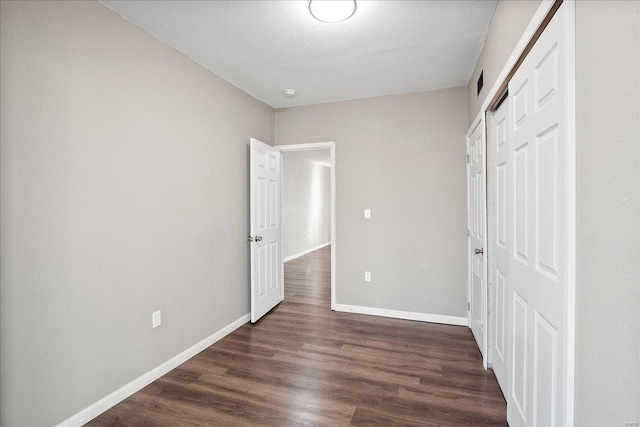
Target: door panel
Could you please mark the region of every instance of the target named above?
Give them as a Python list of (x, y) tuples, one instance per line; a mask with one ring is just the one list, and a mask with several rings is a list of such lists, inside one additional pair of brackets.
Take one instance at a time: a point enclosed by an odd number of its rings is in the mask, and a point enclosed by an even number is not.
[(533, 407), (536, 408), (533, 413), (533, 426), (541, 426), (554, 425), (554, 414), (557, 412), (555, 407), (558, 396), (557, 389), (554, 385), (558, 383), (557, 374), (557, 359), (555, 356), (557, 353), (557, 330), (536, 311), (535, 318), (533, 374)]
[(536, 138), (535, 178), (536, 212), (536, 266), (539, 272), (548, 275), (557, 281), (559, 248), (558, 223), (559, 225), (558, 210), (559, 205), (558, 194), (559, 165), (558, 160), (558, 128), (555, 124), (552, 128)]
[(528, 143), (526, 142), (515, 149), (514, 158), (514, 191), (515, 189), (513, 218), (514, 224), (514, 258), (523, 264), (528, 266), (528, 240), (529, 234), (528, 211)]
[(500, 377), (498, 380), (503, 390), (503, 392), (506, 396), (506, 371), (501, 368), (506, 368), (505, 364), (506, 360), (506, 349), (505, 345), (506, 327), (505, 321), (506, 317), (506, 305), (505, 298), (507, 293), (506, 286), (506, 278), (502, 272), (496, 268), (496, 307), (495, 311), (496, 323), (495, 348), (499, 362), (496, 362), (494, 357), (494, 371), (496, 371), (496, 365), (500, 363), (500, 374), (496, 373), (496, 377)]
[(254, 139), (250, 139), (250, 172), (251, 260), (251, 320), (253, 324), (282, 300), (281, 253), (280, 207), (281, 163), (281, 155), (277, 149)]
[(512, 390), (508, 413), (509, 424), (513, 426), (552, 426), (564, 424), (563, 391), (565, 387), (565, 345), (560, 345), (566, 333), (567, 281), (565, 247), (567, 243), (567, 186), (566, 93), (566, 77), (564, 59), (565, 36), (564, 31), (565, 7), (560, 7), (509, 83), (513, 110), (510, 115), (513, 197), (513, 248), (509, 271), (513, 305), (512, 325)]
[(527, 369), (528, 365), (527, 356), (527, 336), (528, 330), (527, 326), (528, 310), (528, 303), (519, 295), (517, 291), (513, 292), (513, 324), (512, 328), (513, 336), (512, 367), (511, 373), (512, 377), (512, 391), (511, 395), (516, 407), (523, 418), (526, 419), (527, 409)]

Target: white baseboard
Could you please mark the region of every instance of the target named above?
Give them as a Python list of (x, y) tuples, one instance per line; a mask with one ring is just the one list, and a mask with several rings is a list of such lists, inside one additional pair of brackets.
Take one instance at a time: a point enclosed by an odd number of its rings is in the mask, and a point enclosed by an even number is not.
[(468, 321), (466, 317), (462, 317), (443, 315), (393, 310), (380, 308), (359, 306), (342, 304), (335, 304), (335, 311), (362, 314), (401, 319), (418, 321), (445, 324), (461, 326), (468, 326)]
[(68, 426), (82, 426), (104, 412), (151, 383), (175, 368), (246, 323), (250, 320), (250, 314), (246, 314), (223, 328), (167, 361), (137, 378), (60, 423), (57, 427)]
[(328, 242), (320, 245), (307, 250), (293, 255), (285, 258), (284, 257), (283, 262), (287, 262), (294, 259), (298, 258), (314, 251), (318, 250), (331, 244), (331, 241)]

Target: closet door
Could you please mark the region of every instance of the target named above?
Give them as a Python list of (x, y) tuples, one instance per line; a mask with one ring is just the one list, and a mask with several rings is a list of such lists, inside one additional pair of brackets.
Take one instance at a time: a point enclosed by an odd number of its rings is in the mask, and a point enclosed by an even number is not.
[(467, 151), (468, 155), (467, 176), (468, 200), (468, 222), (469, 236), (468, 241), (469, 279), (469, 325), (483, 357), (484, 366), (487, 367), (486, 304), (487, 297), (486, 278), (487, 273), (485, 252), (486, 240), (486, 177), (485, 148), (485, 121), (480, 119), (467, 137)]
[(565, 54), (565, 6), (559, 9), (514, 76), (509, 84), (510, 120), (511, 133), (510, 158), (512, 189), (512, 228), (508, 277), (512, 288), (509, 302), (512, 306), (511, 321), (511, 387), (508, 416), (510, 426), (548, 426), (563, 425), (567, 381), (565, 361), (566, 352), (568, 280), (566, 265), (568, 219), (567, 210), (567, 190), (568, 174)]
[(509, 180), (509, 156), (510, 138), (508, 114), (509, 110), (509, 101), (507, 97), (489, 119), (487, 156), (488, 168), (488, 180), (487, 189), (488, 207), (489, 285), (490, 329), (489, 338), (492, 367), (505, 398), (508, 396), (508, 363), (510, 351), (509, 345), (510, 339), (509, 329), (510, 309), (509, 250), (511, 243), (510, 235), (511, 229), (511, 211), (508, 200), (511, 188)]

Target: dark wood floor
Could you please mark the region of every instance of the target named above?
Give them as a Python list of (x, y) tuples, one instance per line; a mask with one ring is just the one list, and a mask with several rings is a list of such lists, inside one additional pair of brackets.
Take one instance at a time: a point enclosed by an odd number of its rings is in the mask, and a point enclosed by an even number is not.
[(506, 405), (493, 374), (484, 370), (478, 350), (468, 328), (334, 312), (330, 311), (330, 248), (328, 247), (285, 264), (285, 301), (255, 325), (247, 324), (148, 386), (90, 422), (90, 426), (213, 425), (245, 426), (256, 425), (285, 426), (314, 425), (382, 425), (387, 426), (506, 425)]

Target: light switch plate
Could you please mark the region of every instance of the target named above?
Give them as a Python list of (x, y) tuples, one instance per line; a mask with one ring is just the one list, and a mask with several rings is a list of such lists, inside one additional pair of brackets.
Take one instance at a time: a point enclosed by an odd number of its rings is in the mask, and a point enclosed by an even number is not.
[(155, 328), (161, 325), (161, 311), (156, 311), (152, 313), (152, 328)]
[(363, 279), (367, 282), (371, 282), (371, 272), (367, 271), (365, 271), (365, 279)]
[(371, 217), (371, 210), (369, 209), (364, 209), (364, 218), (366, 219), (370, 219)]

